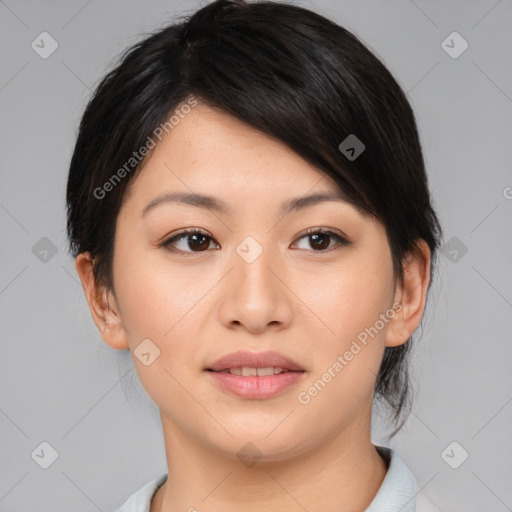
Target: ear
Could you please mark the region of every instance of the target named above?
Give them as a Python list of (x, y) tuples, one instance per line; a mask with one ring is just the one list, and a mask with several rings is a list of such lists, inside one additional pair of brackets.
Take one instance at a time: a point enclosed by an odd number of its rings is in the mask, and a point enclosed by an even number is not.
[(121, 318), (115, 295), (104, 287), (98, 286), (93, 273), (93, 263), (89, 252), (79, 253), (74, 264), (81, 281), (93, 319), (105, 343), (115, 349), (128, 349), (129, 345), (125, 330), (122, 324)]
[[(427, 243), (423, 239), (418, 239), (415, 246), (406, 256), (403, 262), (404, 279), (402, 284), (398, 279), (394, 301), (395, 317), (389, 322), (385, 342), (386, 346), (393, 347), (401, 345), (407, 341), (418, 326), (423, 316), (430, 277), (430, 270), (431, 252)], [(402, 306), (395, 308), (396, 303)]]

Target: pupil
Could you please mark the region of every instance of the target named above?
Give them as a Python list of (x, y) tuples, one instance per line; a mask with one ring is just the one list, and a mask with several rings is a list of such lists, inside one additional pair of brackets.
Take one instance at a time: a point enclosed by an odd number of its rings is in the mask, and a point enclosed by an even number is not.
[[(204, 245), (200, 243), (198, 244), (196, 243), (198, 238), (202, 238), (204, 243), (205, 239), (206, 241), (208, 237), (204, 235), (189, 235), (191, 236), (189, 237), (194, 239), (194, 243), (191, 245), (189, 240), (189, 247), (192, 249), (196, 248), (199, 249), (203, 248), (206, 249), (208, 248), (209, 243), (206, 243), (204, 247), (201, 246)], [(194, 245), (194, 247), (191, 246)]]
[(318, 239), (327, 239), (327, 244), (320, 244), (315, 246), (318, 248), (328, 248), (329, 244), (329, 235), (325, 234), (315, 234), (310, 236), (312, 236), (312, 237), (317, 243)]

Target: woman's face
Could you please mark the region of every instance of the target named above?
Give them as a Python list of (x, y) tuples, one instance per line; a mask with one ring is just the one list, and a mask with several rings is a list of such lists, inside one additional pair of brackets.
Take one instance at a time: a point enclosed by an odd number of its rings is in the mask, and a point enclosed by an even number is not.
[[(157, 145), (150, 159), (127, 191), (117, 220), (113, 268), (116, 307), (126, 335), (124, 348), (130, 348), (140, 381), (160, 410), (164, 427), (234, 457), (250, 441), (267, 460), (277, 460), (306, 452), (343, 433), (368, 431), (373, 389), (386, 342), (387, 332), (394, 316), (395, 287), (390, 250), (383, 225), (342, 200), (306, 201), (313, 194), (339, 194), (335, 183), (282, 144), (231, 117), (199, 103)], [(302, 371), (270, 376), (239, 376), (209, 371), (219, 358), (241, 350), (256, 355), (271, 351), (295, 362)], [(147, 206), (164, 194), (205, 195), (224, 207), (218, 210), (205, 201), (163, 201)], [(279, 359), (253, 361), (234, 358), (227, 366), (280, 366)], [(201, 232), (177, 237), (183, 229)], [(293, 209), (286, 208), (288, 202), (301, 199)], [(307, 230), (323, 231), (318, 235), (307, 235)], [(161, 244), (175, 236), (175, 240), (166, 247)]]

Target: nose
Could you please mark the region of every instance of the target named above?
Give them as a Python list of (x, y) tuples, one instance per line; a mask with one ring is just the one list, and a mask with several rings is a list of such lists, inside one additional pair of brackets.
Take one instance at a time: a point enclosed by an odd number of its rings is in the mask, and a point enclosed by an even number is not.
[(232, 262), (234, 267), (227, 275), (224, 285), (219, 313), (221, 322), (229, 329), (240, 328), (254, 334), (261, 334), (270, 331), (278, 331), (289, 326), (293, 315), (293, 309), (292, 304), (293, 294), (287, 286), (284, 265), (270, 249), (264, 248), (262, 252), (254, 261), (244, 259), (237, 252), (233, 256)]

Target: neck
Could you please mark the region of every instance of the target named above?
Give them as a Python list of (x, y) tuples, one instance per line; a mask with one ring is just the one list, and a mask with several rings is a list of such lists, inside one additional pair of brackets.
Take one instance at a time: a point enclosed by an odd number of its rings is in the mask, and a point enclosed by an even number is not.
[(205, 510), (212, 512), (255, 512), (263, 509), (269, 512), (288, 510), (306, 510), (310, 512), (333, 510), (341, 512), (360, 512), (367, 508), (379, 490), (387, 470), (386, 464), (371, 442), (369, 428), (361, 429), (361, 424), (353, 424), (337, 435), (294, 456), (271, 461), (265, 456), (253, 465), (243, 463), (235, 456), (229, 456), (186, 436), (169, 420), (162, 416), (168, 466), (168, 479), (158, 490), (151, 503), (151, 512), (172, 512), (178, 510), (194, 512)]

